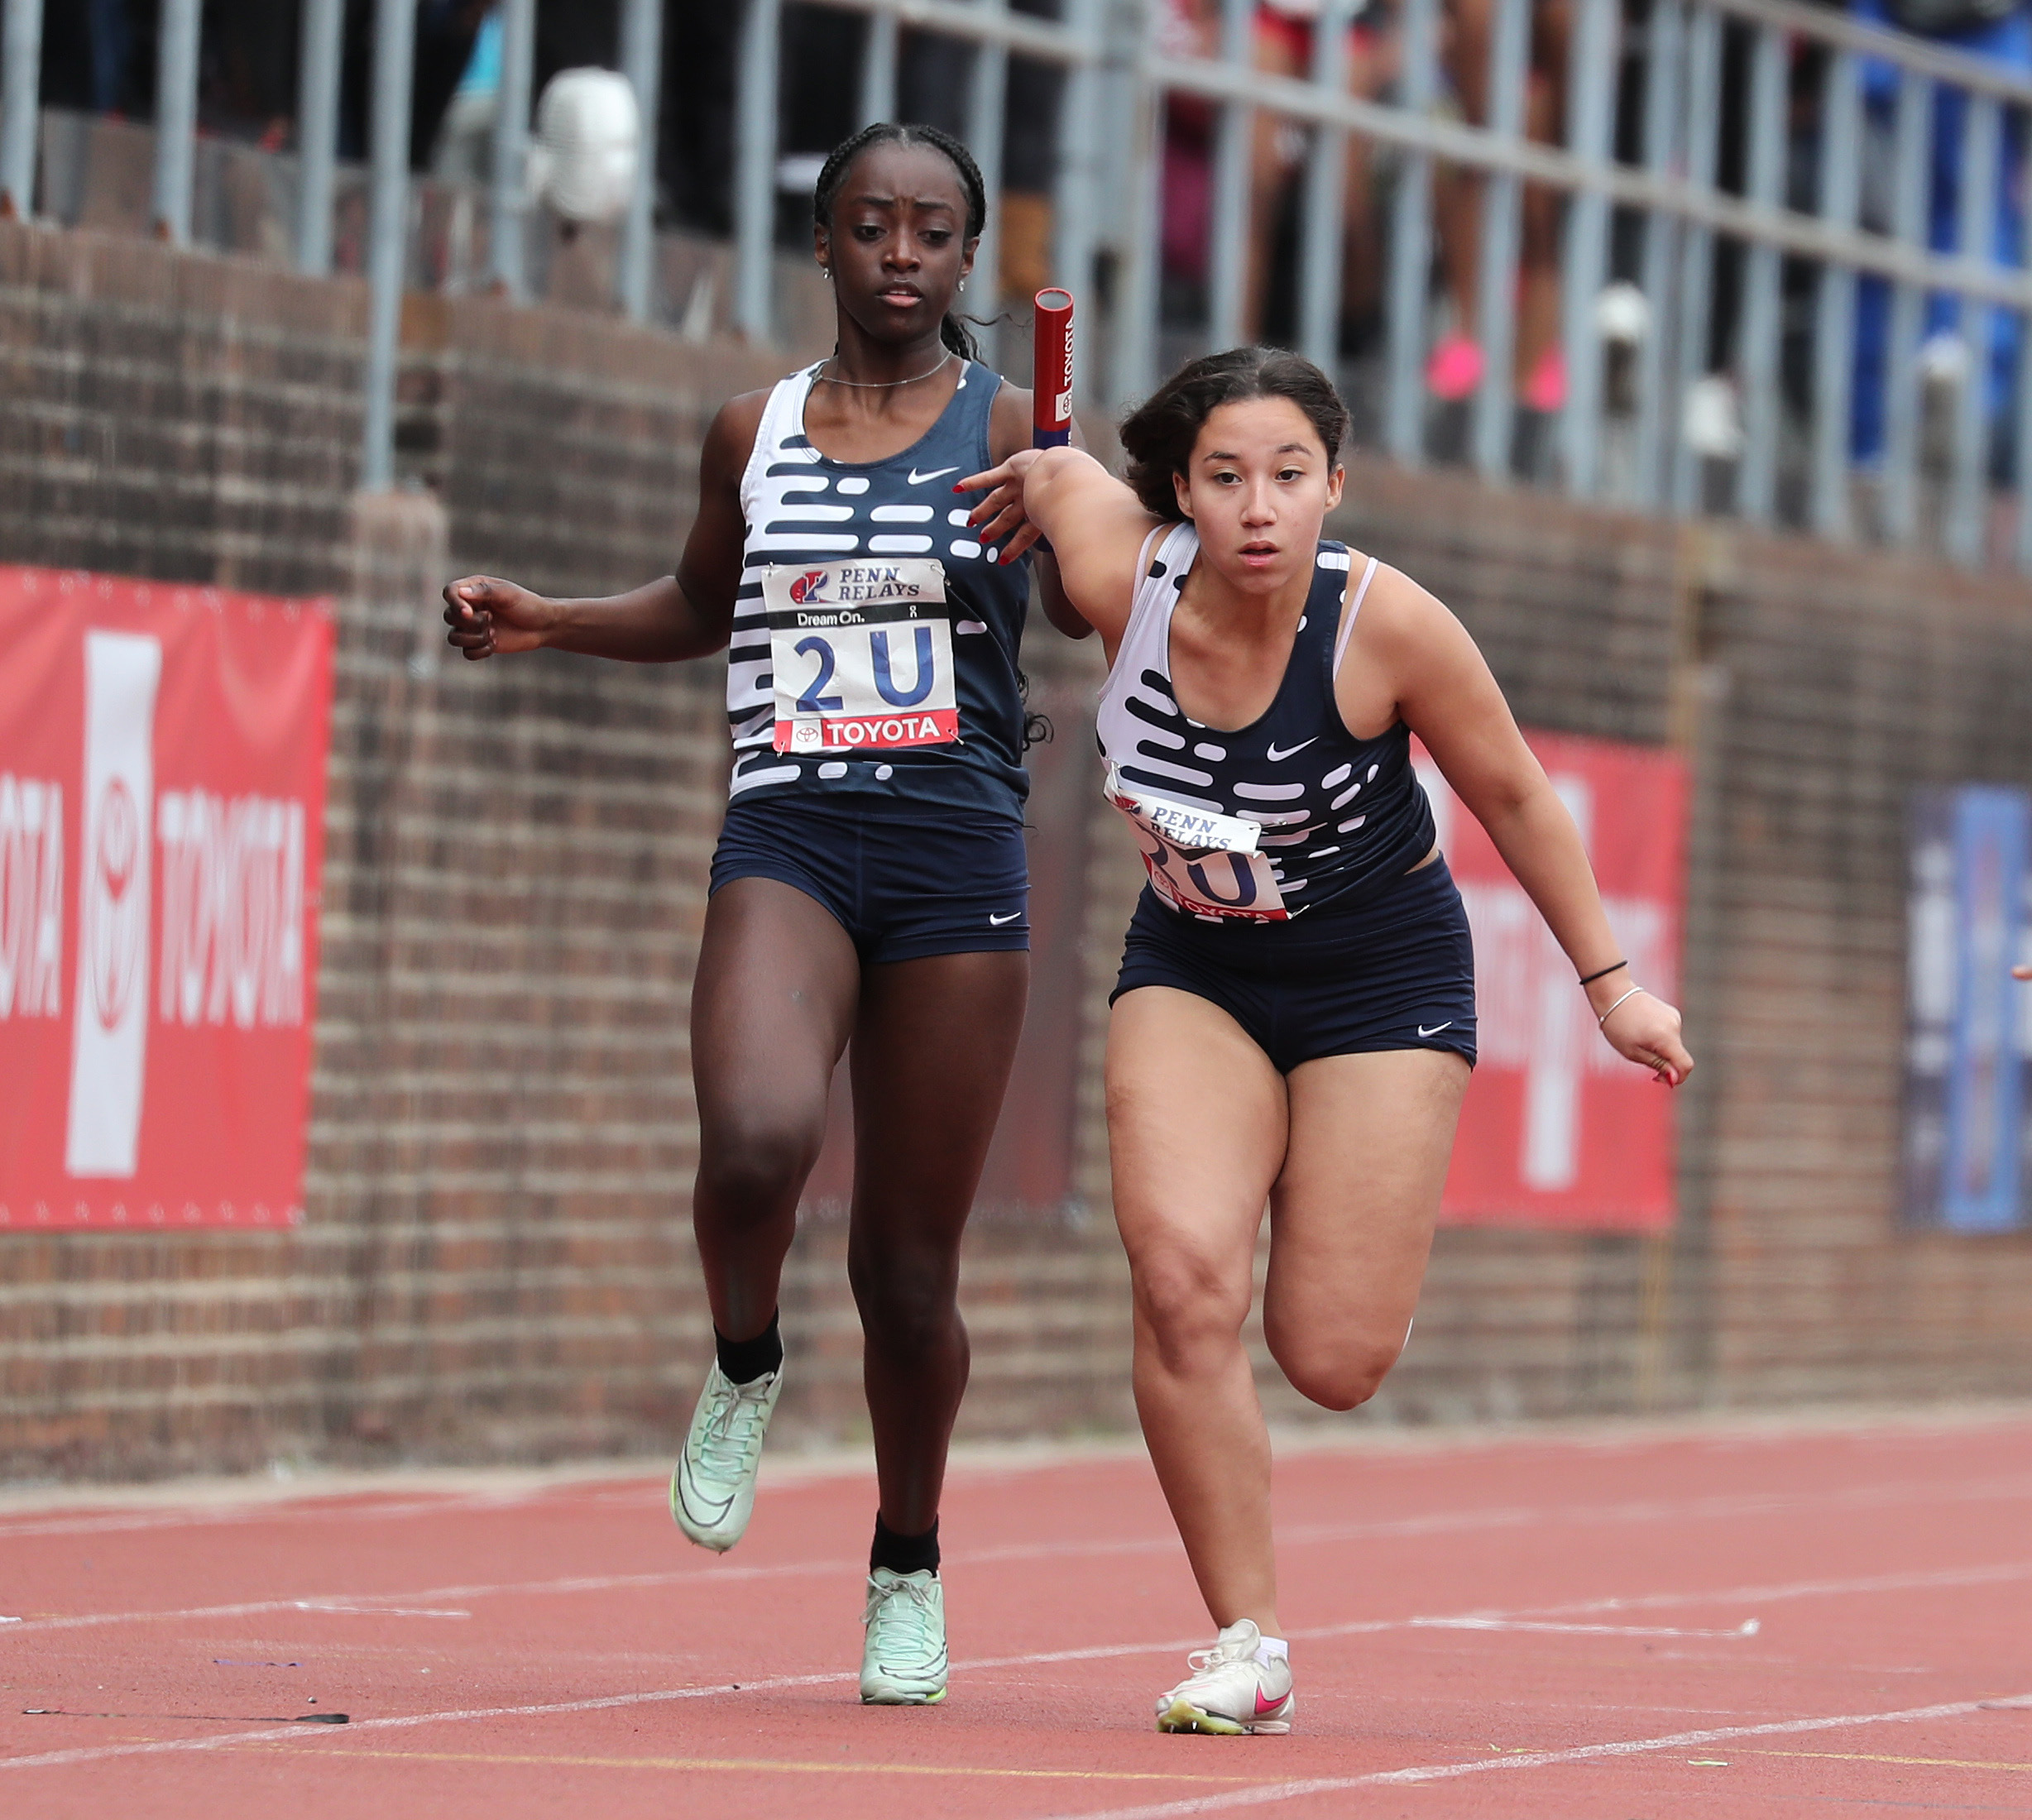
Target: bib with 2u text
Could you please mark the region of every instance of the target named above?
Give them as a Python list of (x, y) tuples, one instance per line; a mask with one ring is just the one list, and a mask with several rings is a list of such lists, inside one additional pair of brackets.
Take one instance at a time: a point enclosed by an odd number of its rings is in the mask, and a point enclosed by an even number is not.
[(775, 750), (793, 754), (951, 744), (959, 738), (951, 632), (942, 565), (935, 558), (852, 559), (804, 566), (774, 564), (762, 572), (773, 670)]

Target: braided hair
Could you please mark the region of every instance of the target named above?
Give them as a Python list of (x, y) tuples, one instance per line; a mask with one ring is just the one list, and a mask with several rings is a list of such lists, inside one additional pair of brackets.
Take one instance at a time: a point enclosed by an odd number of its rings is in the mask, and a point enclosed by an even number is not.
[[(852, 164), (864, 151), (880, 144), (908, 148), (923, 146), (937, 151), (952, 165), (959, 178), (966, 209), (965, 240), (976, 240), (985, 225), (987, 208), (985, 184), (975, 160), (961, 141), (937, 127), (921, 123), (873, 122), (836, 147), (825, 160), (813, 191), (814, 224), (831, 232), (833, 208)], [(980, 361), (981, 352), (971, 333), (956, 315), (949, 312), (941, 320), (941, 339), (945, 347), (965, 360)]]

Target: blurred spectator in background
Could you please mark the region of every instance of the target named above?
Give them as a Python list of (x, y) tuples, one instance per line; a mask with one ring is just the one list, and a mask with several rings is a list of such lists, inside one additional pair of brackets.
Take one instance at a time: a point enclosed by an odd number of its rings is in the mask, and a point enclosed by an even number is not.
[[(495, 0), (418, 0), (410, 141), (411, 170), (427, 170), (442, 121), (460, 82), (482, 23)], [(344, 65), (341, 91), (340, 151), (347, 159), (362, 159), (367, 156), (371, 100), (373, 0), (347, 0)], [(272, 5), (294, 19), (299, 8), (272, 0), (243, 0), (252, 6)], [(292, 25), (289, 113), (294, 113), (295, 40)], [(583, 10), (596, 14), (604, 9), (591, 2)], [(208, 26), (212, 7), (220, 0), (208, 0)]]
[[(1263, 333), (1280, 223), (1308, 148), (1306, 134), (1293, 123), (1258, 113), (1253, 149), (1252, 232), (1246, 309), (1247, 332), (1253, 340)], [(1363, 135), (1349, 134), (1344, 200), (1343, 266), (1340, 288), (1343, 340), (1374, 315), (1382, 295), (1382, 250), (1373, 188), (1372, 145)], [(1321, 0), (1262, 0), (1256, 12), (1253, 55), (1257, 68), (1272, 74), (1302, 79), (1311, 76)], [(1399, 42), (1392, 10), (1382, 0), (1363, 0), (1348, 24), (1347, 90), (1357, 98), (1374, 101), (1396, 80)]]
[[(658, 143), (659, 174), (678, 222), (721, 237), (731, 236), (736, 50), (741, 9), (722, 0), (670, 0), (665, 22), (664, 102)], [(790, 17), (808, 9), (793, 8)]]
[[(1213, 146), (1216, 110), (1212, 103), (1196, 96), (1172, 93), (1166, 98), (1162, 180), (1161, 260), (1167, 279), (1201, 287), (1206, 280), (1210, 228)], [(1156, 0), (1155, 39), (1161, 54), (1181, 59), (1218, 57), (1220, 46), (1220, 0)]]
[[(2020, 336), (2015, 313), (1972, 305), (1937, 293), (1926, 299), (1920, 367), (1930, 392), (1943, 401), (1963, 385), (1982, 384), (1992, 433), (1991, 464), (1996, 479), (2007, 480), (2015, 458), (2010, 446), (2011, 414), (2002, 408), (2010, 390)], [(1907, 31), (2020, 74), (2032, 73), (2032, 12), (2026, 0), (1850, 0), (1849, 10), (1858, 19)], [(1863, 276), (1857, 294), (1852, 453), (1859, 466), (1881, 462), (1885, 439), (1891, 287), (1880, 277)], [(1960, 190), (1968, 122), (1967, 93), (1943, 86), (1935, 91), (1925, 237), (1931, 251), (1952, 253), (1961, 246)], [(1863, 74), (1867, 111), (1863, 205), (1866, 225), (1881, 232), (1892, 230), (1892, 154), (1898, 72), (1886, 61), (1868, 60)], [(1994, 220), (1974, 249), (2008, 266), (2020, 264), (2024, 237), (2025, 150), (2023, 121), (2015, 110), (2006, 110)]]
[(257, 142), (266, 150), (279, 150), (290, 142), (296, 106), (300, 7), (270, 0), (208, 0), (204, 10), (199, 73), (199, 117), (202, 130), (220, 136)]
[[(1173, 93), (1168, 99), (1164, 152), (1162, 256), (1168, 276), (1203, 287), (1209, 273), (1216, 108), (1199, 98)], [(1287, 204), (1307, 152), (1307, 135), (1296, 123), (1258, 109), (1252, 141), (1249, 225), (1243, 325), (1244, 339), (1260, 340), (1272, 319), (1289, 319), (1289, 299), (1271, 295), (1281, 277), (1277, 252)], [(1343, 339), (1374, 314), (1381, 295), (1382, 249), (1373, 186), (1372, 146), (1362, 135), (1350, 134), (1345, 175), (1341, 306)], [(1258, 0), (1253, 19), (1252, 57), (1257, 69), (1301, 80), (1311, 77), (1321, 0)], [(1348, 26), (1347, 92), (1363, 99), (1378, 99), (1397, 78), (1397, 40), (1389, 0), (1362, 0)], [(1158, 42), (1166, 55), (1217, 59), (1222, 41), (1220, 0), (1159, 0)]]
[[(297, 105), (301, 7), (295, 0), (204, 0), (199, 55), (199, 131), (279, 147), (291, 141)], [(45, 7), (41, 101), (47, 105), (147, 122), (155, 108), (159, 0), (56, 0)], [(475, 39), (496, 0), (418, 0), (412, 166), (423, 169), (471, 55)], [(366, 150), (373, 0), (347, 0), (340, 131), (341, 156), (359, 160)], [(606, 17), (610, 41), (616, 0), (551, 0), (539, 12), (569, 33), (572, 22)]]
[[(1427, 388), (1439, 399), (1455, 401), (1472, 394), (1483, 375), (1484, 357), (1476, 337), (1484, 178), (1457, 167), (1440, 165), (1434, 219), (1452, 323), (1433, 347), (1427, 367)], [(1564, 404), (1566, 381), (1560, 331), (1560, 194), (1541, 184), (1524, 187), (1513, 366), (1517, 397), (1527, 409), (1551, 413)], [(1555, 145), (1563, 139), (1571, 14), (1569, 0), (1533, 0), (1524, 118), (1526, 137)], [(1486, 126), (1495, 0), (1447, 0), (1441, 63), (1463, 116), (1473, 125)]]
[(504, 37), (502, 12), (497, 4), (483, 19), (439, 130), (431, 156), (432, 174), (450, 181), (483, 184), (491, 180), (493, 165), (492, 140), (499, 111)]
[(147, 114), (152, 100), (152, 81), (144, 85), (139, 79), (144, 65), (152, 77), (155, 9), (137, 5), (135, 0), (73, 0), (73, 3), (46, 7), (43, 26), (43, 55), (41, 99), (45, 105), (108, 115)]

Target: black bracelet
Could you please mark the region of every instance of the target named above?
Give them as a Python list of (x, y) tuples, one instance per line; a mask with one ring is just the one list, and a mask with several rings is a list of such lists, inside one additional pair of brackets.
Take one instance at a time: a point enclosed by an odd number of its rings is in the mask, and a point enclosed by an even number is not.
[(1612, 965), (1579, 979), (1577, 983), (1583, 988), (1615, 971), (1627, 966), (1627, 960), (1620, 960)]

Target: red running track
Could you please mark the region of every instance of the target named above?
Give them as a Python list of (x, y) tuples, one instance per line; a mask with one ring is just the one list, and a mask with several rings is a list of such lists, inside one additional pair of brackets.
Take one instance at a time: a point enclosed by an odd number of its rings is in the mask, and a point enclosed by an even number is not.
[[(864, 1710), (855, 1700), (860, 1564), (874, 1497), (865, 1470), (766, 1479), (750, 1535), (724, 1560), (682, 1544), (649, 1478), (389, 1482), (341, 1495), (1, 1508), (0, 1625), (0, 1813), (10, 1817), (586, 1817), (774, 1820), (901, 1815), (1126, 1820), (1261, 1810), (1293, 1820), (1342, 1815), (1648, 1820), (1911, 1811), (2032, 1814), (2032, 1416), (1953, 1422), (1463, 1439), (1288, 1452), (1277, 1465), (1284, 1600), (1298, 1676), (1297, 1731), (1287, 1739), (1167, 1737), (1148, 1729), (1152, 1700), (1209, 1635), (1147, 1463), (1133, 1454), (959, 1463), (944, 1511), (954, 1678), (942, 1707)], [(315, 1710), (348, 1712), (346, 1727), (248, 1722)]]

